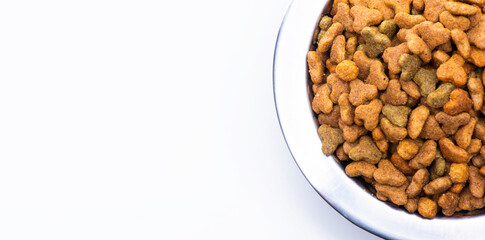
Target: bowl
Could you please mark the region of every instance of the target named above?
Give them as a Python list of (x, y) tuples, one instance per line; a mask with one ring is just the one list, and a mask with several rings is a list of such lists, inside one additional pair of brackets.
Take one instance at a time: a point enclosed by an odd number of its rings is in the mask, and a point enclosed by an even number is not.
[(311, 108), (311, 91), (306, 60), (306, 55), (311, 45), (313, 34), (323, 13), (328, 13), (333, 1), (317, 0), (295, 0), (290, 6), (281, 26), (276, 43), (273, 70), (273, 83), (276, 108), (281, 128), (290, 152), (303, 174), (316, 191), (335, 209), (343, 216), (356, 225), (372, 233), (387, 239), (482, 239), (485, 235), (485, 216), (482, 211), (451, 217), (437, 217), (433, 219), (424, 219), (416, 214), (412, 214), (377, 199), (365, 189), (364, 184), (347, 176), (342, 167), (333, 157), (324, 155), (321, 150), (321, 141), (317, 132), (318, 125)]

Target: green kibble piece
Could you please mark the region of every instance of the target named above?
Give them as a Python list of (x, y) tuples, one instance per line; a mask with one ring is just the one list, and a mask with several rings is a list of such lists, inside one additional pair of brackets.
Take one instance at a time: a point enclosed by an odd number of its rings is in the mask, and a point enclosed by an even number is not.
[(392, 18), (391, 20), (386, 20), (381, 23), (378, 28), (380, 32), (384, 34), (390, 39), (392, 39), (399, 29), (397, 25)]
[(406, 127), (408, 120), (410, 112), (411, 114), (411, 110), (409, 107), (405, 106), (396, 106), (387, 104), (382, 108), (382, 112), (386, 118), (388, 118), (391, 123), (397, 126), (402, 127)]
[(365, 43), (363, 46), (363, 50), (369, 58), (374, 58), (378, 57), (381, 53), (383, 53), (385, 49), (389, 48), (391, 46), (391, 42), (389, 38), (384, 34), (380, 33), (379, 31), (374, 28), (369, 27), (365, 27), (361, 32), (361, 35), (365, 41)]
[(437, 89), (430, 93), (429, 94), (426, 101), (428, 106), (432, 107), (433, 108), (440, 108), (444, 106), (449, 100), (450, 93), (456, 88), (452, 83), (442, 83)]
[(328, 16), (323, 16), (319, 23), (319, 26), (321, 30), (327, 31), (329, 29), (333, 22), (332, 18)]
[(446, 161), (441, 157), (438, 158), (437, 157), (431, 166), (430, 170), (430, 174), (431, 180), (433, 180), (442, 176), (445, 174), (446, 166)]
[(436, 70), (434, 69), (428, 69), (422, 68), (418, 70), (413, 79), (416, 84), (420, 87), (420, 91), (422, 96), (427, 97), (431, 92), (435, 91), (436, 87), (436, 85), (439, 81), (436, 74)]
[(406, 53), (402, 55), (401, 56), (398, 62), (402, 69), (402, 72), (400, 78), (403, 81), (408, 81), (412, 80), (415, 75), (418, 71), (419, 70), (422, 63), (419, 57), (415, 55), (411, 55)]
[(331, 127), (331, 126), (324, 124), (322, 124), (318, 129), (318, 133), (322, 141), (322, 152), (327, 155), (330, 155), (334, 153), (338, 146), (344, 142), (343, 133), (341, 129)]

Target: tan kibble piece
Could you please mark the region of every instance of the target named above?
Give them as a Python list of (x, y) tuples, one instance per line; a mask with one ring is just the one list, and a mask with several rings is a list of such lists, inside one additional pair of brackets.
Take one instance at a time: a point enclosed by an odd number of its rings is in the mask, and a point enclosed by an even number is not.
[(339, 128), (342, 129), (343, 133), (344, 140), (348, 142), (354, 142), (361, 136), (367, 133), (367, 131), (364, 127), (353, 124), (354, 125), (347, 125), (341, 121), (339, 121)]
[(470, 52), (470, 56), (468, 60), (469, 61), (478, 67), (485, 67), (485, 50), (479, 49), (473, 46), (472, 45)]
[(336, 149), (337, 149), (338, 145), (342, 144), (344, 141), (342, 130), (337, 128), (333, 128), (327, 125), (323, 124), (318, 129), (318, 133), (322, 141), (322, 152), (327, 155), (329, 155), (333, 154)]
[(323, 62), (320, 56), (317, 52), (313, 51), (309, 51), (307, 57), (307, 59), (309, 67), (309, 71), (311, 78), (312, 82), (318, 84), (322, 83), (324, 74), (324, 70), (325, 70)]
[(406, 182), (406, 178), (403, 173), (402, 173), (396, 168), (394, 166), (389, 160), (385, 160), (385, 159), (380, 161), (378, 165), (378, 169), (374, 171), (374, 172), (373, 176), (377, 183), (398, 187), (402, 185)]
[(336, 65), (332, 63), (332, 62), (329, 57), (325, 62), (326, 67), (328, 70), (328, 72), (333, 73), (335, 73)]
[(381, 12), (375, 9), (370, 9), (366, 7), (360, 6), (353, 6), (351, 9), (351, 16), (352, 16), (354, 20), (353, 24), (353, 28), (355, 32), (360, 33), (363, 28), (370, 26), (379, 24), (383, 19)]
[(417, 25), (417, 29), (419, 34), (429, 47), (431, 50), (441, 45), (448, 43), (451, 37), (450, 34), (450, 30), (445, 28), (444, 27), (441, 23), (433, 23), (429, 21), (426, 21)]
[(419, 56), (421, 60), (425, 63), (427, 63), (431, 61), (432, 55), (431, 49), (429, 47), (423, 39), (421, 38), (416, 34), (411, 32), (406, 35), (405, 39), (407, 43), (409, 50), (414, 54)]
[(381, 200), (385, 201), (389, 200), (395, 204), (398, 205), (405, 205), (407, 202), (407, 195), (405, 191), (407, 184), (403, 184), (403, 185), (399, 187), (395, 187), (387, 185), (376, 183), (375, 186), (376, 192), (377, 190), (376, 197)]
[(416, 141), (409, 139), (405, 139), (401, 141), (400, 141), (397, 147), (397, 152), (403, 159), (408, 160), (412, 159), (418, 152), (420, 147), (418, 143)]
[(437, 146), (436, 142), (432, 140), (427, 140), (422, 146), (419, 150), (415, 157), (409, 161), (409, 166), (414, 169), (421, 169), (421, 168), (430, 166), (432, 164), (436, 157), (436, 152)]
[(481, 49), (485, 49), (485, 22), (480, 22), (479, 24), (474, 27), (467, 33), (469, 41), (479, 48)]
[(449, 115), (454, 115), (471, 110), (473, 103), (468, 94), (465, 90), (458, 88), (452, 91), (450, 95), (450, 99), (443, 107), (444, 112), (448, 114)]
[(340, 107), (340, 116), (343, 122), (348, 125), (352, 125), (354, 120), (354, 108), (351, 104), (348, 98), (349, 96), (349, 94), (348, 93), (344, 93), (339, 97), (338, 102), (338, 103)]
[(485, 176), (485, 166), (482, 166), (479, 171), (479, 173)]
[(450, 166), (449, 174), (450, 178), (453, 183), (466, 183), (467, 179), (468, 181), (469, 174), (468, 165), (463, 163), (452, 163)]
[(432, 57), (432, 61), (433, 65), (437, 68), (438, 67), (442, 64), (448, 60), (449, 60), (450, 56), (445, 52), (440, 50), (435, 50), (433, 53)]
[(345, 161), (349, 160), (349, 158), (347, 154), (346, 155), (343, 149), (343, 145), (340, 145), (337, 149), (335, 153), (335, 154), (340, 161)]
[[(401, 88), (407, 93), (410, 98), (419, 99), (421, 96), (419, 86), (418, 86), (412, 81), (404, 81), (400, 80)], [(408, 100), (409, 102), (409, 99)]]
[(338, 5), (341, 3), (343, 3), (347, 5), (349, 4), (349, 1), (347, 0), (334, 0), (333, 3), (332, 7), (331, 12), (330, 12), (332, 16), (336, 15), (338, 10)]
[(391, 41), (388, 36), (379, 32), (377, 27), (365, 27), (361, 32), (361, 38), (364, 40), (365, 44), (360, 45), (359, 48), (360, 48), (365, 52), (367, 56), (371, 58), (375, 58), (379, 56), (385, 49), (391, 46)]
[(425, 18), (429, 21), (433, 22), (437, 22), (439, 18), (439, 16), (444, 10), (445, 12), (444, 1), (442, 0), (424, 0), (425, 8), (423, 14)]
[(357, 77), (359, 73), (359, 69), (355, 63), (355, 62), (348, 60), (344, 60), (337, 65), (336, 69), (336, 73), (339, 78), (345, 81), (351, 81), (357, 78)]
[(458, 206), (459, 198), (459, 197), (456, 193), (450, 192), (448, 192), (443, 194), (439, 197), (438, 204), (442, 209), (443, 214), (447, 216), (452, 216), (455, 212)]
[(354, 31), (353, 26), (353, 19), (350, 13), (350, 8), (348, 4), (344, 3), (338, 3), (337, 7), (337, 11), (333, 19), (333, 22), (338, 22), (342, 24), (347, 32), (352, 32)]
[(427, 119), (419, 136), (420, 138), (425, 139), (431, 139), (437, 141), (442, 138), (447, 136), (446, 135), (439, 125), (439, 124), (436, 119), (433, 115), (430, 115)]
[(359, 73), (358, 78), (361, 79), (366, 79), (368, 76), (370, 71), (370, 67), (373, 62), (380, 62), (379, 60), (375, 59), (368, 58), (364, 52), (359, 50), (357, 50), (354, 55), (353, 58), (353, 60), (357, 65), (359, 69)]
[(356, 37), (351, 37), (347, 39), (346, 48), (346, 57), (348, 60), (352, 60), (356, 50), (357, 49), (358, 41)]
[(380, 11), (382, 15), (384, 20), (392, 19), (394, 17), (394, 13), (393, 9), (389, 7), (385, 4), (385, 0), (373, 0), (368, 2), (368, 7), (374, 9), (376, 9)]
[(331, 47), (334, 40), (336, 36), (340, 35), (343, 32), (344, 28), (342, 24), (340, 23), (333, 23), (330, 28), (329, 28), (318, 42), (317, 52), (323, 53), (328, 51)]
[(471, 192), (469, 187), (468, 186), (463, 189), (459, 195), (459, 202), (458, 207), (463, 210), (467, 210), (470, 211), (481, 208), (485, 206), (485, 203), (483, 198), (474, 197)]
[(413, 212), (417, 211), (418, 207), (418, 199), (414, 198), (410, 198), (412, 199), (408, 199), (407, 203), (404, 206), (407, 211), (411, 213), (415, 213)]
[(479, 120), (476, 125), (475, 127), (474, 136), (483, 141), (484, 143), (485, 141), (485, 122), (483, 120)]
[(477, 139), (472, 139), (470, 143), (470, 144), (466, 150), (470, 155), (470, 156), (474, 156), (478, 154), (480, 151), (482, 147), (482, 143), (481, 140)]
[(485, 177), (481, 174), (480, 173), (478, 168), (474, 166), (470, 166), (469, 169), (469, 185), (470, 191), (473, 196), (477, 198), (481, 198), (484, 196), (485, 190)]
[(359, 142), (344, 142), (342, 145), (343, 149), (345, 154), (349, 155), (351, 149), (357, 146)]
[(369, 84), (372, 84), (376, 86), (378, 90), (384, 90), (386, 89), (388, 85), (389, 79), (385, 73), (383, 64), (379, 61), (374, 61), (371, 65), (369, 74), (365, 82)]
[[(440, 112), (435, 115), (436, 120), (441, 124), (442, 124), (442, 129), (447, 135), (451, 135), (455, 134), (459, 127), (466, 124), (470, 121), (470, 115), (467, 113), (461, 113), (455, 116), (453, 116), (449, 115), (444, 112)], [(485, 138), (485, 126), (484, 124), (483, 135)]]
[(472, 136), (474, 132), (474, 128), (475, 128), (477, 122), (476, 118), (471, 118), (469, 122), (465, 125), (460, 128), (456, 133), (454, 137), (456, 142), (458, 146), (464, 149), (467, 149), (471, 142)]
[(360, 80), (359, 81), (358, 79), (351, 82), (350, 83), (350, 88), (351, 90), (349, 96), (349, 101), (353, 104), (351, 105), (358, 106), (364, 104), (364, 103), (373, 99), (376, 98), (378, 92), (377, 87), (371, 84), (366, 84)]
[(442, 83), (436, 90), (428, 94), (428, 96), (426, 100), (426, 103), (429, 107), (434, 108), (440, 108), (444, 106), (449, 100), (450, 93), (457, 87), (451, 83)]
[(439, 146), (442, 153), (445, 158), (449, 161), (456, 163), (467, 163), (469, 160), (469, 155), (467, 151), (457, 146), (448, 138), (443, 138), (439, 140)]
[(382, 152), (377, 148), (375, 144), (369, 136), (362, 136), (357, 146), (354, 147), (350, 150), (349, 155), (350, 158), (355, 161), (365, 161), (371, 164), (375, 164), (379, 162), (382, 157)]
[(394, 143), (398, 142), (402, 140), (407, 136), (407, 132), (406, 128), (399, 127), (394, 125), (386, 118), (382, 118), (380, 121), (380, 127), (386, 136), (386, 137), (390, 142)]
[(475, 111), (479, 111), (483, 106), (484, 94), (484, 88), (481, 79), (477, 78), (469, 78), (468, 81), (467, 85), (470, 95), (471, 99), (473, 103), (473, 108)]
[(381, 99), (383, 103), (387, 104), (396, 105), (404, 105), (406, 104), (408, 100), (408, 96), (405, 92), (401, 90), (401, 85), (398, 80), (390, 80), (387, 87), (386, 92), (381, 95)]
[(330, 51), (330, 59), (333, 65), (334, 64), (338, 64), (346, 59), (346, 51), (345, 49), (346, 45), (346, 41), (345, 36), (341, 35), (340, 35), (335, 38), (331, 48)]
[(364, 176), (368, 178), (372, 178), (375, 171), (377, 169), (375, 165), (369, 163), (364, 161), (356, 161), (358, 162), (353, 162), (346, 166), (345, 171), (348, 176), (353, 177)]
[(337, 104), (340, 96), (345, 93), (349, 93), (350, 91), (350, 87), (348, 82), (341, 80), (334, 72), (327, 77), (327, 84), (330, 88), (331, 92), (329, 96), (330, 100), (335, 104)]
[(338, 128), (338, 124), (340, 117), (340, 108), (339, 106), (335, 106), (332, 111), (328, 114), (320, 113), (318, 116), (318, 121), (320, 125), (325, 124), (335, 128)]
[(459, 16), (455, 16), (450, 13), (451, 12), (445, 11), (440, 14), (439, 19), (442, 24), (447, 28), (451, 30), (456, 29), (458, 29), (464, 31), (468, 30), (470, 27), (470, 21), (467, 17)]
[(426, 19), (421, 15), (411, 15), (407, 13), (401, 12), (396, 14), (394, 20), (397, 25), (401, 28), (411, 28), (420, 23), (426, 21)]
[(379, 122), (379, 113), (381, 112), (382, 106), (383, 106), (381, 101), (377, 99), (374, 99), (368, 104), (359, 105), (355, 110), (355, 118), (363, 120), (365, 128), (370, 131), (374, 130), (377, 126)]
[(459, 87), (465, 85), (467, 81), (467, 75), (463, 67), (464, 63), (465, 63), (464, 58), (457, 54), (454, 54), (450, 59), (440, 66), (437, 70), (437, 78), (445, 82), (450, 82)]
[(329, 97), (330, 93), (330, 89), (328, 85), (324, 83), (318, 90), (315, 96), (314, 97), (312, 104), (312, 108), (315, 113), (323, 113), (328, 114), (332, 111), (333, 107), (333, 104)]
[(389, 72), (395, 74), (397, 74), (401, 72), (401, 68), (399, 64), (399, 59), (403, 53), (409, 53), (408, 43), (403, 43), (399, 45), (394, 47), (387, 48), (382, 55), (384, 62), (388, 64)]
[(426, 185), (423, 187), (423, 191), (428, 195), (430, 195), (439, 194), (444, 192), (449, 189), (452, 185), (452, 182), (448, 176), (444, 176), (436, 179), (430, 182)]
[(459, 2), (448, 1), (444, 3), (444, 5), (446, 10), (455, 15), (463, 15), (468, 16), (473, 15), (480, 11), (480, 9), (475, 6), (474, 6)]
[(425, 169), (427, 168), (422, 168), (417, 171), (414, 175), (411, 182), (408, 187), (406, 191), (406, 194), (407, 192), (409, 198), (413, 198), (417, 196), (421, 192), (423, 187), (429, 182), (429, 172)]
[(409, 119), (407, 128), (409, 136), (413, 139), (415, 139), (419, 136), (430, 113), (429, 109), (425, 106), (421, 105), (412, 111)]
[(449, 193), (450, 192), (458, 194), (462, 191), (465, 186), (465, 183), (456, 183), (449, 189)]
[(387, 5), (395, 10), (393, 11), (397, 14), (402, 12), (405, 13), (410, 13), (410, 6), (412, 2), (412, 0), (385, 0), (386, 5)]
[(402, 158), (396, 153), (395, 153), (391, 156), (390, 160), (396, 168), (404, 174), (408, 176), (413, 175), (415, 172), (415, 170), (409, 167), (408, 162)]
[(461, 30), (455, 29), (451, 31), (451, 36), (453, 41), (457, 47), (458, 51), (459, 54), (465, 59), (469, 57), (470, 53), (470, 44), (468, 40), (467, 34), (463, 31)]
[(433, 218), (435, 217), (437, 213), (438, 207), (436, 202), (428, 198), (424, 197), (423, 197), (419, 199), (418, 204), (418, 211), (420, 215), (426, 218)]

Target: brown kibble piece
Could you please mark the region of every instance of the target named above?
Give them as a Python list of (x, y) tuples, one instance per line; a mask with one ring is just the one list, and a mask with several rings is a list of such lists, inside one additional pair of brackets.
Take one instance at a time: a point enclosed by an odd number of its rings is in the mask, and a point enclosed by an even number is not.
[(418, 204), (418, 211), (420, 215), (426, 218), (433, 218), (435, 217), (437, 213), (438, 207), (436, 202), (428, 198), (424, 197), (423, 197), (419, 199)]
[(441, 23), (433, 23), (429, 21), (427, 21), (417, 25), (417, 29), (419, 34), (426, 43), (431, 50), (441, 45), (448, 43), (451, 37), (450, 34), (450, 30), (445, 28), (444, 27)]
[(407, 128), (409, 136), (413, 139), (415, 139), (419, 136), (430, 113), (429, 109), (425, 106), (421, 105), (412, 111), (409, 119)]
[(343, 32), (344, 28), (342, 24), (340, 23), (333, 23), (331, 26), (325, 33), (318, 42), (317, 52), (324, 53), (328, 51), (331, 47), (334, 40), (336, 36), (340, 35)]
[(401, 28), (407, 28), (407, 29), (411, 28), (420, 23), (426, 21), (426, 19), (421, 15), (411, 15), (407, 13), (403, 12), (401, 12), (396, 14), (394, 20), (397, 25)]
[(444, 176), (436, 179), (430, 182), (426, 185), (423, 187), (423, 191), (428, 195), (430, 195), (439, 194), (444, 192), (449, 189), (452, 185), (452, 182), (448, 176)]
[(339, 106), (335, 106), (332, 111), (328, 114), (320, 113), (318, 116), (318, 121), (320, 125), (325, 124), (335, 128), (338, 128), (338, 122), (340, 118), (340, 108)]
[(385, 20), (391, 19), (394, 17), (394, 13), (393, 9), (389, 7), (385, 4), (385, 0), (373, 0), (368, 2), (368, 7), (374, 9), (376, 9), (380, 11), (382, 15)]
[(450, 166), (449, 174), (450, 178), (453, 183), (466, 183), (466, 180), (467, 182), (469, 176), (469, 172), (468, 165), (464, 163), (452, 163)]
[(347, 125), (342, 122), (343, 121), (339, 121), (339, 128), (342, 129), (343, 133), (344, 140), (347, 142), (354, 142), (361, 136), (367, 133), (367, 131), (364, 127), (353, 124), (354, 125)]
[(412, 0), (385, 0), (386, 5), (387, 5), (395, 10), (393, 11), (397, 14), (402, 12), (405, 13), (410, 13), (410, 6), (412, 2)]
[(370, 131), (374, 130), (377, 126), (379, 122), (379, 114), (381, 111), (382, 107), (382, 103), (379, 99), (374, 99), (368, 104), (359, 105), (355, 110), (355, 118), (363, 120), (365, 128)]
[(403, 185), (399, 187), (395, 187), (387, 185), (376, 183), (375, 186), (376, 192), (377, 190), (376, 197), (381, 200), (385, 201), (389, 200), (395, 204), (398, 205), (403, 205), (407, 203), (407, 195), (405, 192), (406, 186), (407, 188), (406, 184), (403, 184)]
[(382, 118), (380, 121), (380, 126), (386, 137), (390, 142), (394, 143), (398, 142), (402, 140), (407, 136), (407, 132), (406, 128), (399, 127), (394, 125), (386, 118)]
[(467, 35), (464, 31), (456, 29), (455, 29), (451, 31), (451, 35), (452, 39), (457, 47), (458, 51), (459, 54), (465, 59), (469, 57), (470, 53), (470, 44), (468, 40)]
[(474, 197), (471, 192), (470, 187), (469, 188), (468, 186), (463, 189), (459, 195), (459, 202), (458, 207), (463, 210), (466, 210), (471, 211), (485, 206), (484, 199), (482, 198)]
[(448, 192), (443, 194), (439, 197), (438, 204), (442, 209), (443, 214), (447, 216), (452, 216), (455, 212), (458, 206), (459, 198), (459, 197), (456, 193), (450, 192)]
[(433, 115), (430, 115), (427, 119), (425, 123), (419, 136), (420, 138), (427, 139), (431, 139), (437, 141), (442, 138), (447, 136), (446, 135), (439, 125), (439, 124)]
[(469, 61), (478, 67), (485, 67), (485, 50), (479, 49), (471, 45), (470, 56), (468, 60)]
[(475, 128), (474, 132), (474, 136), (481, 140), (485, 142), (485, 122), (483, 120), (479, 120), (476, 125)]
[(345, 36), (341, 35), (340, 35), (335, 38), (330, 51), (330, 59), (333, 65), (334, 64), (338, 64), (343, 61), (345, 60), (346, 56), (346, 48), (345, 50), (346, 45), (346, 41)]
[(485, 22), (481, 22), (474, 27), (467, 33), (469, 41), (479, 48), (481, 49), (485, 49)]
[(338, 102), (338, 103), (340, 107), (340, 116), (343, 122), (348, 125), (352, 125), (354, 121), (354, 108), (351, 104), (348, 98), (349, 98), (349, 94), (348, 93), (344, 93), (339, 97)]
[(384, 159), (379, 162), (377, 170), (375, 170), (373, 176), (377, 183), (398, 187), (404, 184), (407, 180), (403, 173), (402, 173), (397, 169), (394, 166), (389, 160)]
[(350, 8), (348, 4), (344, 3), (338, 3), (336, 13), (333, 19), (333, 22), (338, 22), (342, 24), (347, 32), (352, 32), (354, 31), (353, 26), (353, 19), (350, 13)]
[(459, 55), (458, 54), (454, 54), (450, 59), (440, 66), (437, 70), (437, 78), (445, 82), (450, 82), (459, 87), (465, 85), (467, 81), (467, 75), (463, 67), (463, 66), (465, 62), (463, 58)]
[(309, 71), (311, 78), (312, 82), (318, 84), (322, 83), (324, 74), (324, 65), (322, 60), (320, 56), (317, 52), (313, 51), (309, 51), (311, 52), (308, 52), (307, 59), (309, 67)]
[(381, 95), (381, 99), (383, 103), (387, 104), (396, 105), (404, 105), (407, 103), (408, 97), (406, 93), (405, 92), (401, 90), (401, 86), (398, 80), (390, 80), (388, 84), (388, 86), (385, 93)]
[(357, 77), (359, 73), (359, 69), (355, 63), (355, 62), (348, 60), (344, 60), (337, 65), (336, 69), (336, 73), (339, 78), (345, 81), (349, 82), (357, 78)]
[(465, 183), (456, 183), (449, 189), (449, 193), (450, 192), (458, 194), (462, 191), (465, 186)]
[(344, 142), (343, 134), (342, 130), (337, 128), (333, 128), (327, 125), (323, 124), (318, 129), (318, 133), (322, 141), (322, 150), (324, 154), (329, 155), (333, 154), (337, 147)]
[(469, 159), (469, 154), (463, 149), (457, 146), (448, 138), (443, 138), (439, 140), (439, 143), (440, 149), (445, 159), (452, 162), (457, 163), (467, 163)]
[(476, 118), (471, 118), (469, 122), (465, 125), (460, 128), (456, 133), (454, 137), (456, 142), (458, 146), (464, 149), (468, 148), (471, 142), (472, 137), (477, 122)]
[(359, 33), (366, 27), (379, 24), (383, 19), (383, 17), (380, 11), (374, 9), (370, 9), (366, 7), (362, 6), (353, 6), (351, 9), (351, 16), (352, 16), (354, 20), (353, 24), (353, 28), (355, 32)]
[(349, 158), (347, 154), (346, 155), (343, 149), (343, 145), (340, 145), (337, 149), (335, 153), (335, 154), (340, 161), (347, 161)]
[(483, 106), (484, 94), (484, 88), (482, 82), (479, 78), (469, 78), (467, 85), (473, 104), (473, 108), (475, 111), (479, 111)]
[(387, 88), (389, 80), (384, 71), (384, 67), (381, 61), (374, 61), (371, 65), (369, 74), (365, 82), (369, 84), (372, 84), (376, 86), (378, 90), (384, 90)]
[(331, 91), (330, 95), (329, 96), (330, 100), (335, 104), (337, 104), (340, 96), (345, 93), (349, 93), (350, 91), (350, 87), (348, 82), (341, 80), (334, 72), (327, 77), (327, 83)]
[(452, 91), (450, 95), (450, 99), (443, 107), (444, 112), (450, 115), (454, 115), (471, 110), (473, 103), (468, 94), (465, 90), (458, 88)]
[(406, 191), (406, 194), (407, 192), (409, 198), (413, 198), (417, 196), (421, 192), (423, 187), (429, 182), (429, 172), (425, 169), (427, 168), (422, 168), (417, 171), (414, 175), (411, 182), (408, 187)]
[(485, 176), (485, 166), (482, 166), (479, 171), (479, 173)]
[(440, 14), (444, 11), (445, 11), (444, 2), (443, 0), (424, 0), (425, 8), (423, 14), (425, 18), (429, 21), (433, 22), (437, 22)]
[(348, 176), (353, 177), (363, 176), (368, 178), (372, 178), (374, 173), (377, 168), (374, 165), (364, 161), (359, 161), (355, 162), (352, 162), (348, 165), (346, 166), (345, 171)]
[(463, 15), (468, 16), (473, 15), (480, 11), (480, 9), (474, 6), (459, 2), (448, 1), (444, 3), (444, 5), (446, 10), (455, 15)]
[(315, 113), (323, 113), (328, 114), (332, 111), (333, 107), (333, 104), (329, 97), (330, 93), (330, 89), (328, 85), (327, 84), (323, 84), (318, 90), (314, 97), (312, 104), (312, 108)]
[(409, 167), (408, 162), (402, 158), (396, 153), (395, 153), (391, 156), (390, 160), (397, 169), (406, 175), (410, 175), (414, 174), (415, 170)]
[(334, 16), (337, 14), (338, 9), (338, 5), (341, 3), (343, 3), (347, 5), (349, 4), (349, 1), (347, 0), (334, 0), (333, 3), (331, 11), (331, 15)]
[[(467, 113), (461, 113), (455, 116), (453, 116), (449, 115), (444, 112), (438, 112), (435, 117), (436, 119), (442, 126), (443, 131), (448, 135), (451, 135), (455, 134), (459, 127), (466, 124), (470, 121), (470, 115)], [(484, 127), (484, 138), (485, 136), (485, 125)]]
[(388, 64), (389, 72), (395, 74), (397, 74), (401, 72), (401, 68), (399, 64), (399, 58), (405, 53), (409, 53), (408, 43), (401, 43), (400, 45), (393, 47), (387, 48), (384, 52), (382, 56), (384, 61)]
[(479, 169), (474, 166), (470, 166), (469, 169), (469, 185), (470, 191), (473, 196), (477, 198), (481, 198), (484, 196), (485, 190), (485, 178), (484, 176), (480, 174)]
[(482, 143), (481, 140), (477, 139), (472, 139), (470, 144), (466, 150), (470, 155), (470, 156), (474, 156), (478, 154), (480, 151), (482, 147)]
[(350, 83), (350, 88), (351, 90), (349, 96), (349, 101), (353, 104), (351, 105), (358, 106), (364, 104), (364, 103), (373, 99), (376, 98), (378, 92), (377, 87), (371, 84), (366, 84), (362, 82), (362, 81), (358, 79), (351, 82)]
[(412, 199), (408, 199), (407, 203), (404, 206), (407, 211), (411, 213), (414, 213), (418, 208), (418, 199), (414, 198), (410, 198)]
[(382, 157), (382, 152), (377, 148), (375, 144), (369, 136), (362, 136), (359, 141), (358, 145), (352, 148), (349, 153), (349, 157), (353, 160), (356, 161), (365, 161), (371, 164), (375, 164), (379, 162)]
[(416, 34), (411, 32), (406, 35), (405, 39), (407, 42), (408, 47), (410, 51), (411, 52), (419, 56), (421, 60), (425, 63), (427, 63), (431, 60), (432, 56), (432, 54), (431, 50), (422, 38), (421, 38)]
[(416, 169), (421, 169), (421, 168), (430, 166), (435, 159), (436, 157), (436, 152), (437, 146), (436, 142), (432, 140), (428, 140), (423, 144), (414, 158), (410, 160), (409, 165), (411, 168)]
[(370, 71), (370, 67), (373, 62), (380, 62), (379, 60), (375, 59), (368, 58), (364, 52), (359, 50), (357, 50), (354, 55), (353, 57), (353, 61), (355, 62), (359, 69), (359, 73), (358, 78), (361, 79), (366, 79), (368, 76)]
[(455, 16), (450, 13), (451, 12), (445, 11), (439, 15), (439, 19), (442, 24), (447, 28), (451, 30), (456, 29), (458, 29), (464, 31), (468, 30), (470, 27), (470, 21), (467, 17), (459, 16)]
[(412, 159), (418, 152), (420, 147), (418, 143), (416, 141), (409, 139), (405, 139), (401, 141), (400, 141), (397, 147), (397, 152), (403, 159), (408, 160)]
[[(401, 88), (408, 94), (409, 98), (419, 99), (421, 96), (419, 87), (412, 81), (404, 81), (400, 80)], [(409, 102), (409, 99), (408, 100)]]

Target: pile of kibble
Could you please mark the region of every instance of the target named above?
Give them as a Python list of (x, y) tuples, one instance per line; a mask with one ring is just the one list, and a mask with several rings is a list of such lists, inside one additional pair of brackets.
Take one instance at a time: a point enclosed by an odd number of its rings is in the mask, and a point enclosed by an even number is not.
[(314, 96), (312, 103), (313, 110), (318, 116), (318, 133), (322, 141), (322, 151), (327, 155), (335, 155), (345, 166), (345, 173), (351, 177), (361, 177), (370, 185), (377, 198), (403, 207), (410, 212), (417, 212), (425, 218), (434, 218), (440, 210), (443, 215), (451, 216), (458, 212), (475, 210), (485, 207), (485, 146), (481, 146), (485, 138), (484, 75), (485, 56), (485, 0), (463, 0), (457, 1), (435, 0), (335, 0), (329, 16), (323, 16), (314, 37), (314, 44), (307, 57)]

